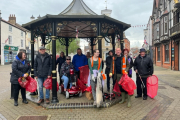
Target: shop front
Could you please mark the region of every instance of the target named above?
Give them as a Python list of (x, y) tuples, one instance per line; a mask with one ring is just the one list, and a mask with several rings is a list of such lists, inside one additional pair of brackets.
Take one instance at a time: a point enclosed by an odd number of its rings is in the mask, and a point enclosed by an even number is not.
[(18, 47), (5, 45), (4, 48), (4, 64), (10, 64), (14, 61), (18, 51)]

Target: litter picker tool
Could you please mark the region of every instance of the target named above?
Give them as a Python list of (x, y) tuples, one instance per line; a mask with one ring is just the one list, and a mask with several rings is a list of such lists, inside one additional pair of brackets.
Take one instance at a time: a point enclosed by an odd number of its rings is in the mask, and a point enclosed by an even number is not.
[(138, 74), (142, 83), (143, 88), (145, 88), (144, 82), (143, 82), (141, 77), (139, 73)]

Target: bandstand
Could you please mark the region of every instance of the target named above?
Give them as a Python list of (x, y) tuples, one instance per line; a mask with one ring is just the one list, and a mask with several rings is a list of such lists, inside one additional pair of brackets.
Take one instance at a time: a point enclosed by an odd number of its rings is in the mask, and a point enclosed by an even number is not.
[[(93, 46), (97, 44), (98, 42), (98, 48), (100, 52), (100, 58), (102, 54), (102, 39), (106, 40), (107, 42), (111, 42), (112, 46), (113, 46), (113, 50), (115, 50), (115, 40), (117, 36), (120, 41), (121, 45), (121, 49), (123, 49), (123, 32), (130, 27), (130, 24), (127, 24), (118, 20), (112, 18), (105, 15), (98, 15), (89, 8), (83, 1), (84, 0), (73, 0), (71, 4), (63, 11), (59, 14), (58, 15), (54, 15), (48, 14), (44, 16), (25, 24), (22, 26), (31, 31), (31, 65), (32, 67), (31, 72), (31, 76), (34, 77), (34, 39), (38, 37), (41, 37), (43, 46), (44, 45), (49, 44), (52, 40), (52, 56), (53, 54), (52, 61), (52, 76), (53, 82), (52, 99), (51, 104), (59, 103), (59, 101), (57, 95), (57, 85), (56, 87), (57, 81), (56, 60), (56, 40), (58, 40), (61, 44), (66, 46), (66, 55), (68, 55), (68, 47), (70, 43), (76, 37), (77, 33), (79, 38), (86, 40), (90, 42), (91, 48), (93, 51)], [(53, 108), (52, 105), (49, 105), (49, 108)], [(72, 103), (67, 103), (70, 104)]]

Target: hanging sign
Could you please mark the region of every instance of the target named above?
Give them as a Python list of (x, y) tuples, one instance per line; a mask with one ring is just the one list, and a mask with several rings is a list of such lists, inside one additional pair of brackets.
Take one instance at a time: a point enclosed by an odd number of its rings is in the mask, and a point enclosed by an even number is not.
[(7, 50), (18, 51), (18, 47), (10, 46), (6, 45), (5, 47), (4, 45), (4, 50)]

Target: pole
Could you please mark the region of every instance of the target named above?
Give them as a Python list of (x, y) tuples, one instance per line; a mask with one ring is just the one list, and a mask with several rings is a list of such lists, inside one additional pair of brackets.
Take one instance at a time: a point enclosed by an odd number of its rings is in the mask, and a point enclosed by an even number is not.
[(59, 101), (57, 97), (57, 78), (56, 63), (56, 36), (53, 35), (55, 35), (55, 31), (56, 31), (55, 27), (55, 23), (53, 21), (52, 26), (52, 31), (53, 29), (52, 34), (53, 36), (51, 36), (52, 42), (52, 101), (50, 102), (54, 103), (58, 103)]
[(91, 53), (93, 57), (93, 48), (94, 45), (93, 41), (94, 43), (94, 38), (91, 38)]
[[(98, 39), (98, 49), (100, 54), (99, 57), (102, 58), (102, 39)], [(99, 21), (98, 26), (98, 36), (101, 36), (101, 23)]]
[(113, 51), (115, 54), (115, 35), (114, 34), (111, 36), (112, 40)]
[(121, 31), (120, 39), (121, 49), (122, 51), (124, 48), (124, 42), (123, 35), (123, 31)]
[(69, 43), (69, 39), (67, 38), (65, 38), (66, 44), (66, 56), (68, 56), (68, 48), (69, 44), (67, 43)]

